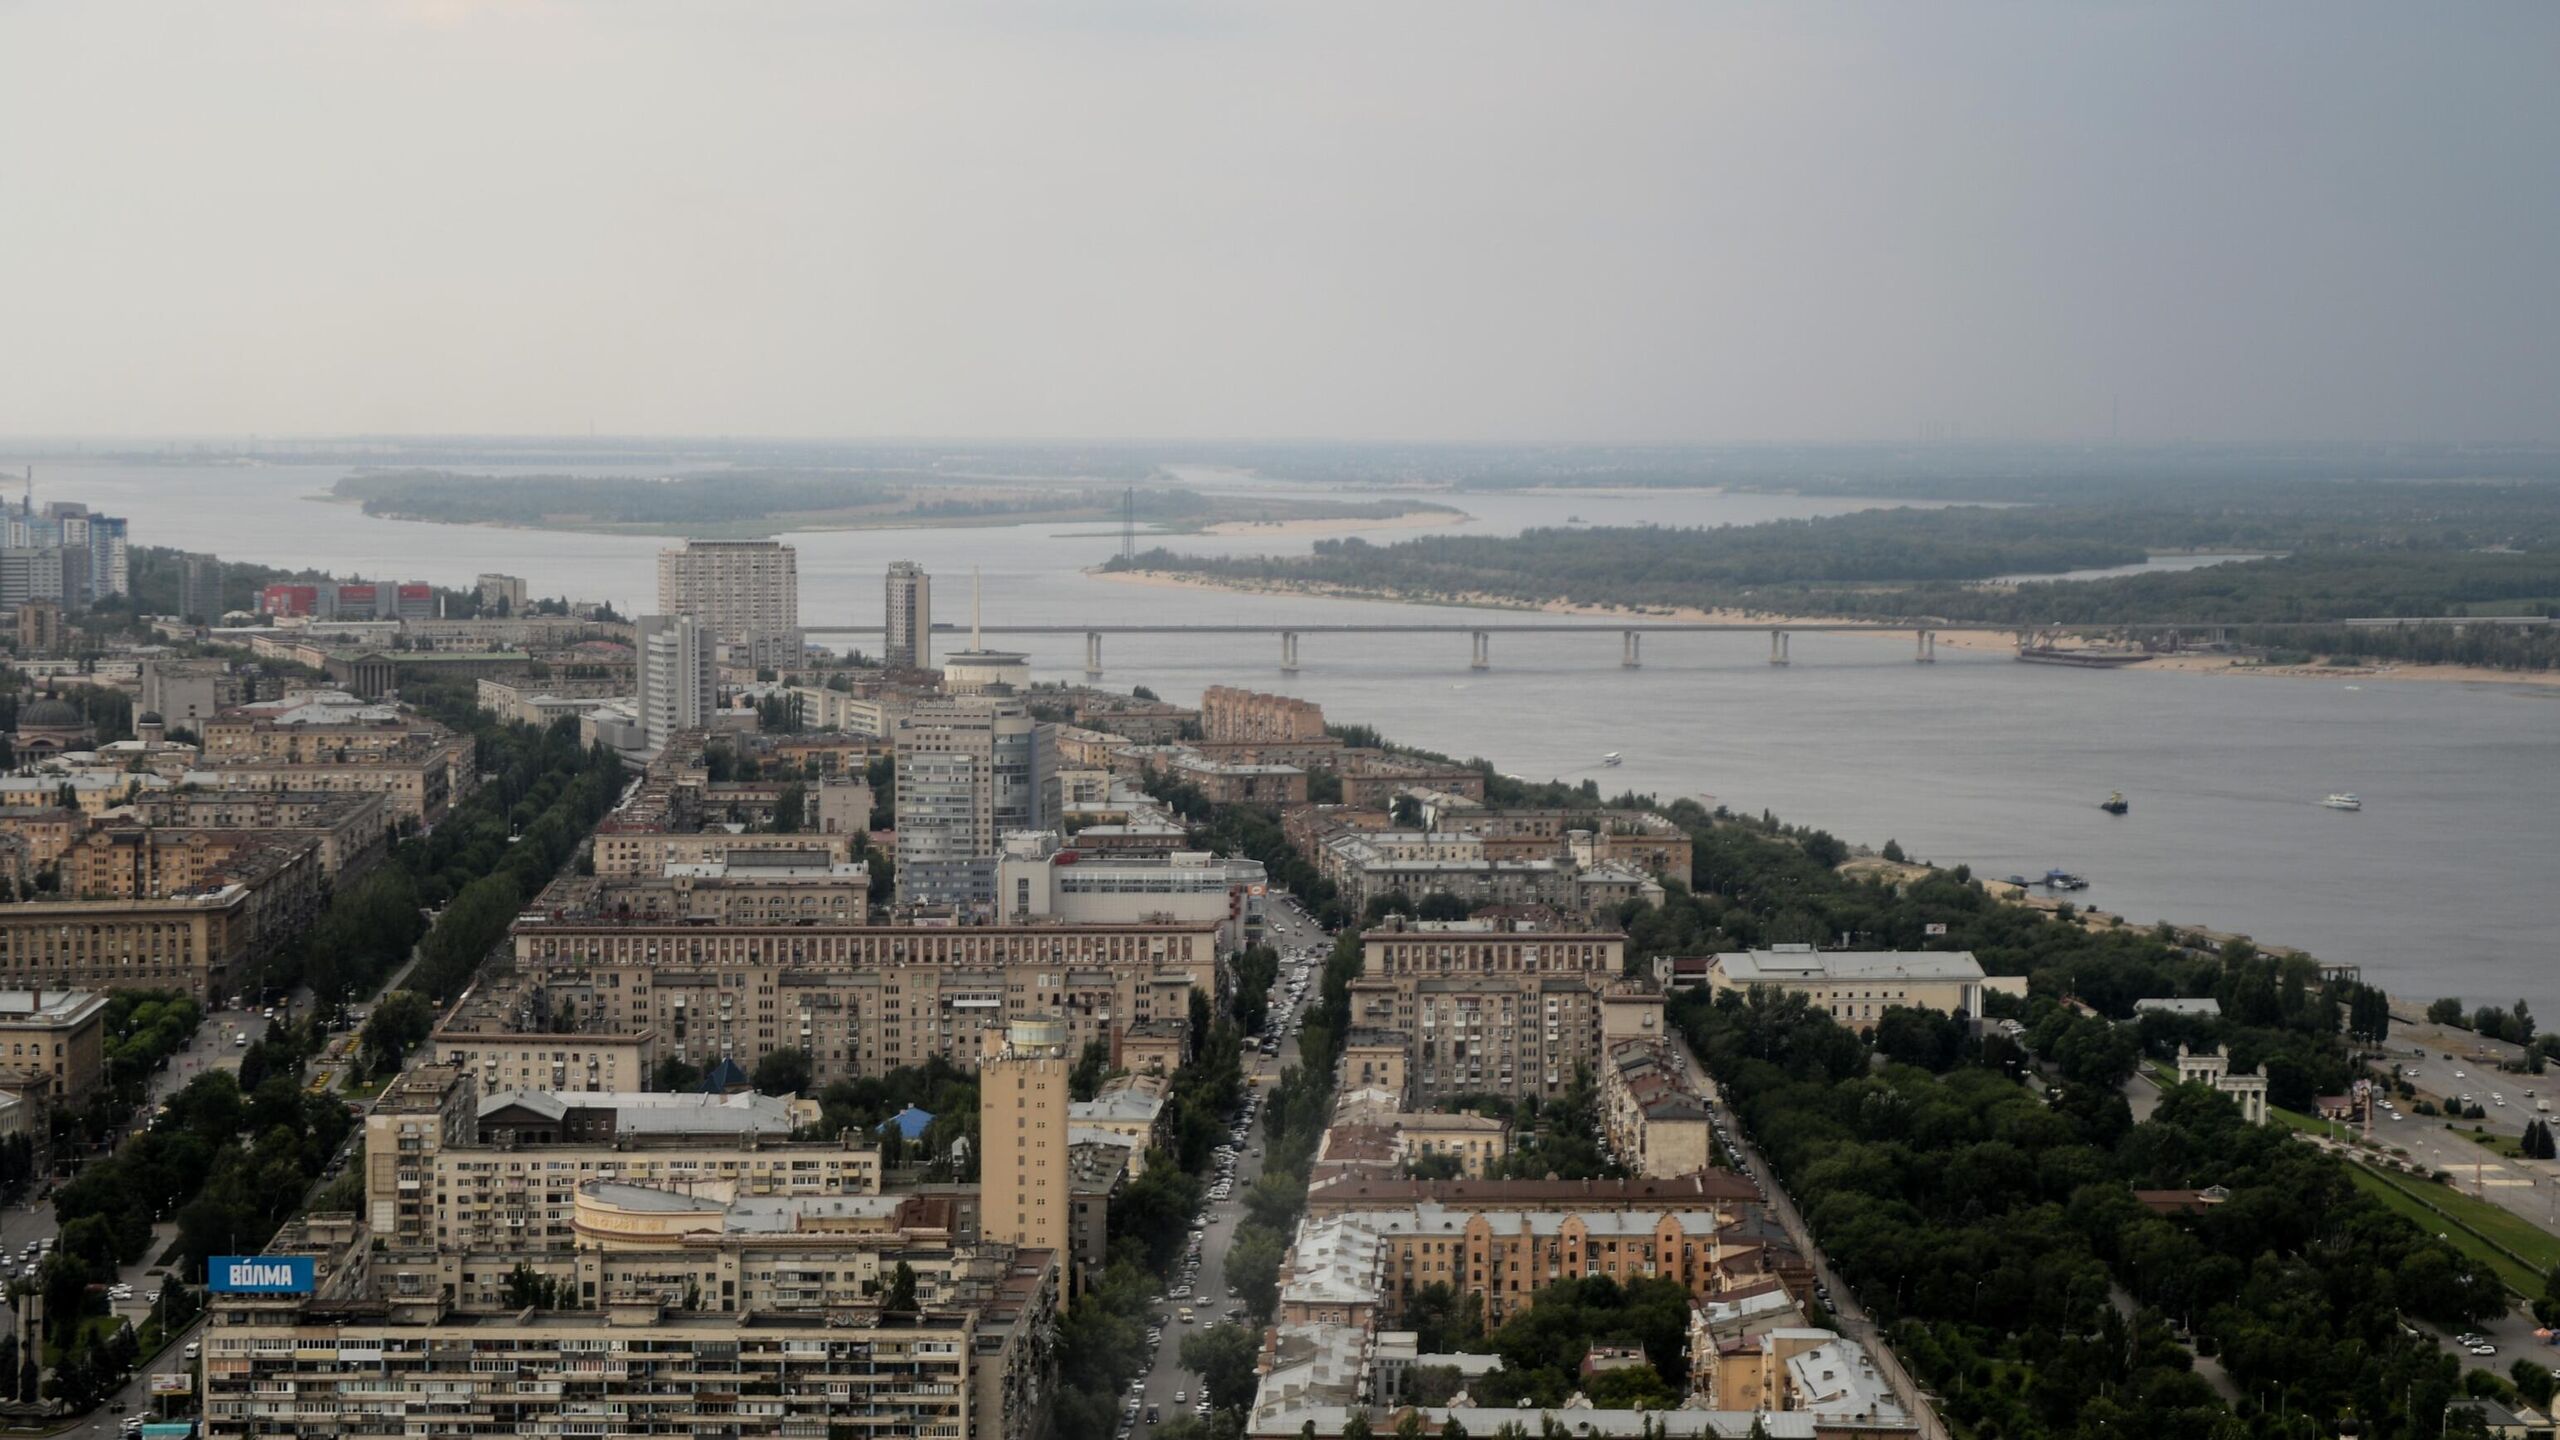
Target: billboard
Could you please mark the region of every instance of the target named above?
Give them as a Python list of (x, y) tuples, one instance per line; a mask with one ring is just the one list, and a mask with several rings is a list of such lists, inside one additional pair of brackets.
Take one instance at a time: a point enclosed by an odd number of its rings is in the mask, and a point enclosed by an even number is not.
[(193, 1372), (157, 1372), (150, 1376), (149, 1393), (154, 1396), (185, 1396), (193, 1393)]
[(315, 1259), (309, 1256), (213, 1256), (208, 1263), (208, 1289), (218, 1293), (278, 1294), (310, 1294), (315, 1288)]

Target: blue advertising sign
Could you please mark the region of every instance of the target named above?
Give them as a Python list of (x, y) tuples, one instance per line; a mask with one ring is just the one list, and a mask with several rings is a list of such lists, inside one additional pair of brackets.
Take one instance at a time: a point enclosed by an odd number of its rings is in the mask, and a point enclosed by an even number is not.
[(315, 1288), (315, 1259), (309, 1256), (213, 1256), (208, 1261), (208, 1289), (220, 1293), (283, 1294), (310, 1294)]

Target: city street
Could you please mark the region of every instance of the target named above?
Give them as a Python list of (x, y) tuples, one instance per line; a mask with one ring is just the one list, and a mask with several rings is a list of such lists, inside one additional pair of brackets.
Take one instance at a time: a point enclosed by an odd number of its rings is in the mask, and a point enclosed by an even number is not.
[[(1163, 1338), (1143, 1379), (1137, 1434), (1146, 1432), (1145, 1406), (1157, 1406), (1164, 1421), (1186, 1412), (1200, 1399), (1199, 1377), (1180, 1368), (1179, 1351), (1182, 1338), (1224, 1320), (1224, 1311), (1242, 1302), (1226, 1295), (1225, 1261), (1242, 1213), (1242, 1196), (1261, 1174), (1264, 1131), (1258, 1109), (1237, 1164), (1232, 1194), (1224, 1201), (1211, 1201), (1191, 1297), (1161, 1301), (1156, 1310), (1167, 1318)], [(1317, 1000), (1325, 958), (1333, 937), (1289, 907), (1276, 893), (1268, 902), (1268, 943), (1279, 950), (1283, 959), (1272, 1002), (1271, 1022), (1284, 1035), (1277, 1056), (1247, 1050), (1247, 1075), (1262, 1077), (1250, 1093), (1264, 1098), (1286, 1063), (1296, 1063), (1295, 1040), (1299, 1020)], [(1316, 953), (1307, 971), (1308, 985), (1299, 1003), (1283, 1012), (1287, 988), (1297, 968), (1291, 953), (1308, 948)], [(1193, 1308), (1196, 1322), (1186, 1327), (1177, 1317), (1185, 1304)], [(1174, 1404), (1177, 1392), (1187, 1397), (1183, 1405)]]
[(1817, 1284), (1830, 1292), (1829, 1306), (1840, 1334), (1863, 1345), (1905, 1406), (1916, 1411), (1922, 1440), (1948, 1440), (1948, 1432), (1884, 1338), (1852, 1289), (1834, 1272), (1827, 1257), (1812, 1236), (1786, 1190), (1772, 1179), (1764, 1161), (1683, 1041), (1679, 1048), (1699, 1079), (1711, 1119), (1719, 1127), (1741, 1173), (1761, 1186), (1768, 1208), (1813, 1267)]

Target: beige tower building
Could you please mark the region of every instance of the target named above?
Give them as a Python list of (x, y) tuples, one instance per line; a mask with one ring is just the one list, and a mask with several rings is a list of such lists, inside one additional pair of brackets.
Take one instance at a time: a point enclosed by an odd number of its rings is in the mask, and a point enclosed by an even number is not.
[(982, 1240), (1067, 1253), (1071, 1213), (1068, 1130), (1070, 1057), (1067, 1026), (1061, 1017), (1030, 1017), (986, 1030), (980, 1070), (981, 1230)]
[(776, 541), (688, 541), (683, 547), (658, 552), (658, 609), (663, 615), (692, 614), (710, 628), (735, 661), (764, 665), (798, 663), (802, 641), (797, 602), (796, 551)]

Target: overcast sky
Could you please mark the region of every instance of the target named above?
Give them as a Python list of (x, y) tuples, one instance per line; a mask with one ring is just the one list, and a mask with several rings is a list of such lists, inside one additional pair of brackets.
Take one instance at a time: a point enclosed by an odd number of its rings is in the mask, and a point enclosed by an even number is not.
[(0, 0), (0, 435), (435, 432), (1668, 440), (2107, 435), (2114, 404), (2127, 438), (2552, 438), (2560, 435), (2560, 6), (2283, 4), (1349, 3), (653, 3), (649, 0), (246, 0), (145, 6)]

